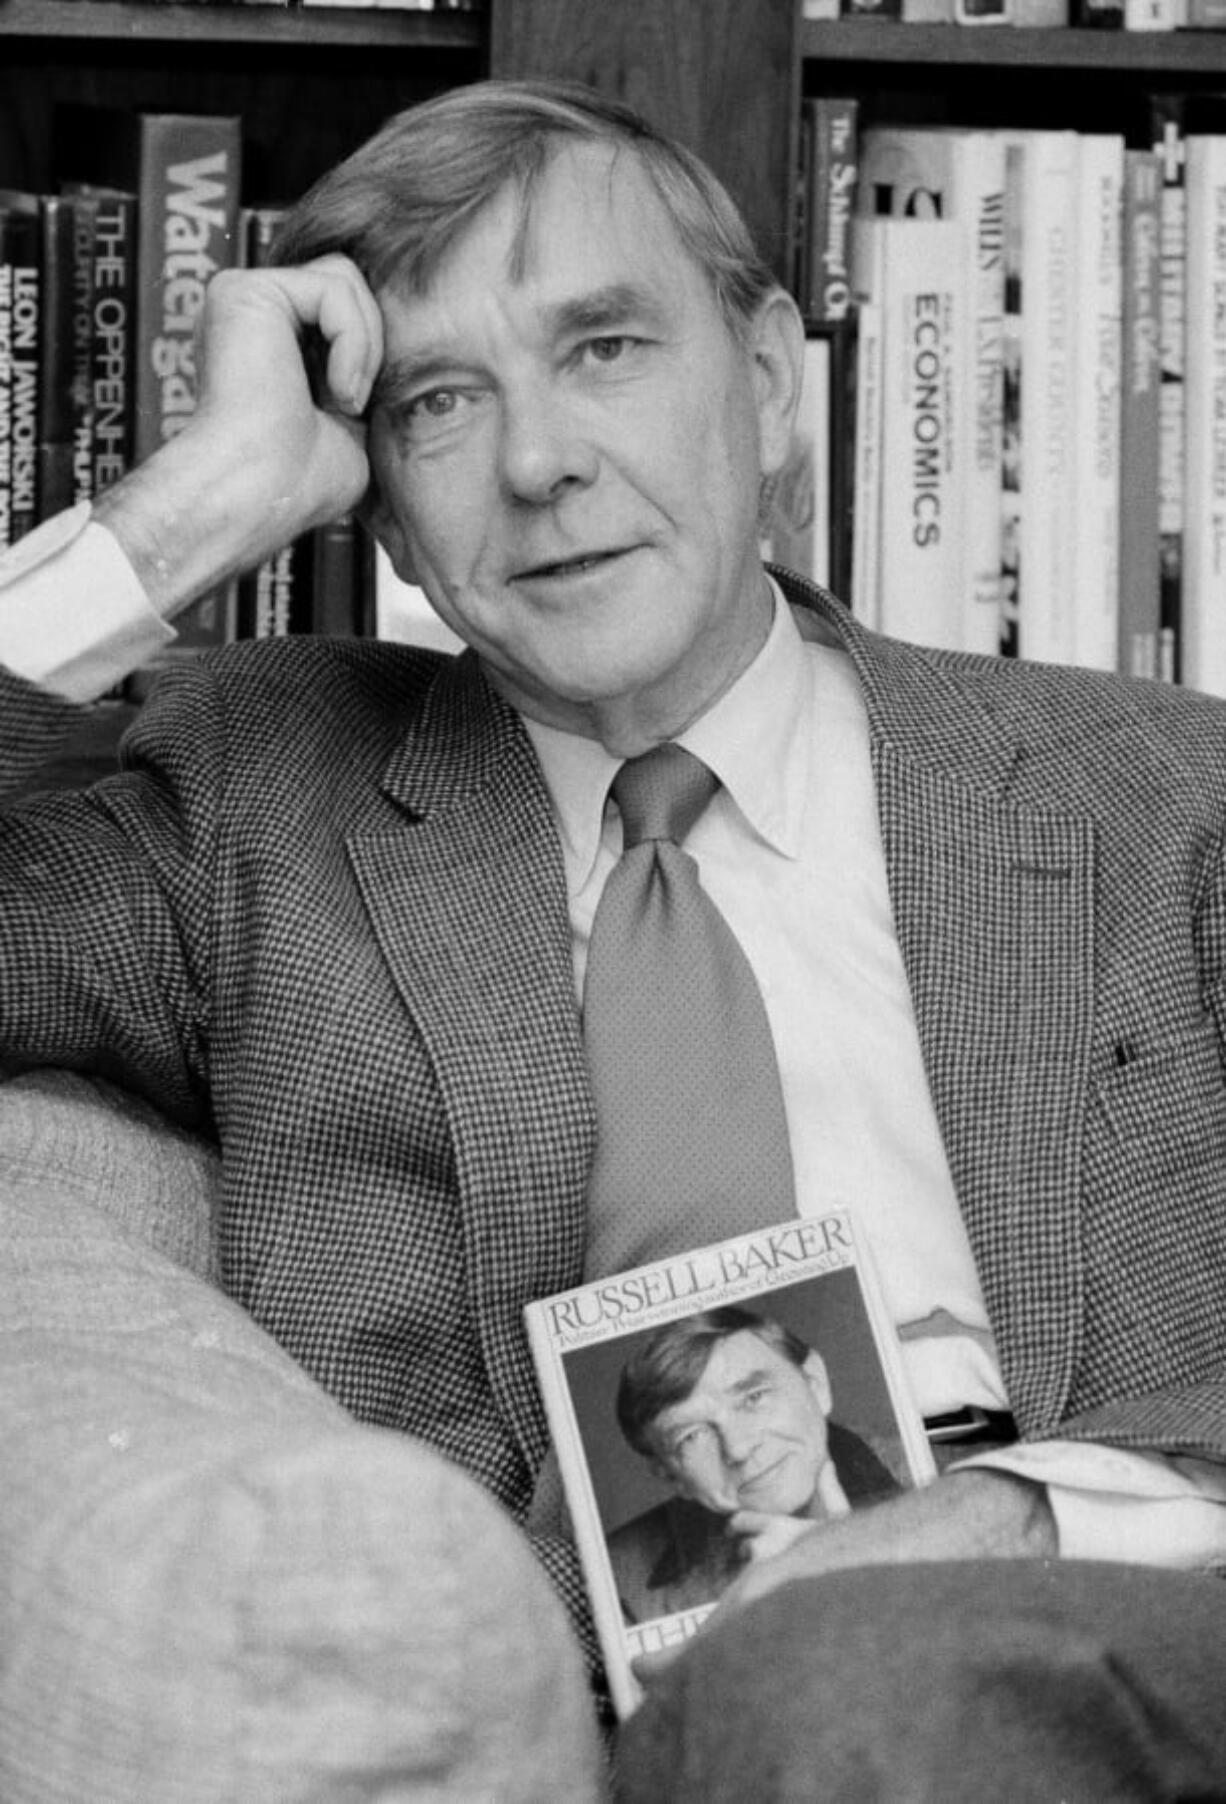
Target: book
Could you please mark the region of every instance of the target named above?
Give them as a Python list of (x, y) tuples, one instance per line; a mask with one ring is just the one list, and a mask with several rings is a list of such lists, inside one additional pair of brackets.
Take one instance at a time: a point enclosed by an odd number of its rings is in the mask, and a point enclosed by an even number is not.
[(1126, 153), (1122, 235), (1124, 272), (1121, 389), (1121, 476), (1119, 669), (1130, 676), (1155, 678), (1159, 670), (1160, 588), (1159, 516), (1158, 505), (1160, 440), (1159, 417), (1159, 165), (1153, 150), (1129, 149)]
[(1184, 95), (1162, 94), (1149, 97), (1150, 141), (1159, 161), (1159, 421), (1158, 520), (1159, 542), (1159, 672), (1167, 681), (1179, 680), (1178, 647), (1182, 635), (1186, 401), (1185, 396), (1186, 229), (1185, 178), (1186, 143)]
[(632, 1663), (640, 1655), (686, 1641), (706, 1619), (741, 1566), (744, 1552), (727, 1530), (727, 1516), (740, 1509), (758, 1511), (785, 1537), (801, 1523), (840, 1515), (931, 1480), (935, 1466), (905, 1372), (897, 1334), (885, 1311), (867, 1248), (845, 1209), (741, 1236), (586, 1284), (526, 1306), (526, 1327), (616, 1710), (628, 1717), (641, 1698)]
[(1003, 364), (1005, 147), (997, 133), (949, 128), (884, 126), (871, 128), (863, 135), (858, 206), (874, 213), (909, 217), (936, 216), (958, 223), (968, 319), (959, 340), (961, 416), (959, 436), (964, 451), (961, 603), (963, 614), (961, 649), (992, 654), (999, 650), (1002, 555), (1000, 493), (1003, 417)]
[(15, 195), (10, 191), (7, 199), (0, 194), (0, 545), (14, 543), (38, 523), (38, 400), (41, 262), (38, 211), (30, 196)]
[[(241, 173), (241, 134), (238, 116), (126, 110), (120, 107), (81, 103), (57, 108), (54, 127), (56, 173), (61, 183), (85, 182), (132, 192), (137, 196), (137, 230), (133, 404), (133, 459), (138, 465), (185, 426), (196, 405), (195, 329), (212, 275), (236, 262)], [(176, 619), (177, 640), (168, 655), (180, 658), (233, 636), (233, 587), (228, 585), (201, 598)]]
[(1121, 236), (1124, 153), (1123, 136), (1088, 133), (1080, 138), (1076, 230), (1079, 304), (1075, 312), (1074, 391), (1074, 476), (1077, 527), (1072, 544), (1075, 597), (1073, 659), (1079, 666), (1115, 671), (1118, 659), (1121, 474), (1120, 470), (1122, 314), (1123, 269)]
[(806, 123), (805, 138), (809, 158), (805, 207), (805, 241), (802, 304), (806, 317), (817, 325), (848, 320), (853, 300), (851, 266), (851, 226), (858, 171), (858, 101), (853, 97), (820, 97), (805, 102)]
[(90, 233), (86, 251), (91, 263), (90, 379), (92, 391), (92, 493), (99, 496), (125, 474), (133, 462), (134, 402), (132, 388), (134, 344), (136, 197), (130, 192), (74, 183), (65, 185), (67, 192), (90, 199)]
[(881, 529), (883, 508), (881, 470), (883, 420), (882, 399), (884, 324), (880, 301), (884, 231), (883, 219), (857, 211), (853, 226), (853, 280), (856, 298), (853, 435), (851, 486), (852, 520), (850, 585), (847, 592), (853, 612), (871, 629), (881, 628)]
[(1226, 698), (1226, 437), (1221, 426), (1226, 417), (1226, 133), (1191, 131), (1186, 138), (1186, 293), (1184, 583), (1181, 646), (1181, 677), (1184, 685)]
[(38, 196), (41, 262), (38, 403), (38, 518), (45, 519), (90, 496), (92, 485), (92, 443), (93, 409), (90, 350), (92, 331), (92, 260), (87, 249), (92, 232), (89, 203), (67, 195), (49, 193)]
[(963, 442), (963, 383), (967, 316), (961, 230), (954, 220), (890, 217), (876, 221), (881, 235), (882, 372), (881, 421), (880, 623), (882, 630), (904, 640), (939, 648), (960, 650), (963, 630), (962, 586), (966, 448)]
[(1077, 310), (1076, 231), (1077, 133), (1063, 130), (1031, 130), (1006, 134), (1006, 148), (1017, 153), (1006, 169), (1019, 184), (1020, 272), (1020, 408), (1018, 431), (1023, 496), (1018, 521), (1017, 656), (1057, 663), (1073, 662), (1075, 600), (1069, 547), (1075, 532), (1073, 417), (1074, 318)]

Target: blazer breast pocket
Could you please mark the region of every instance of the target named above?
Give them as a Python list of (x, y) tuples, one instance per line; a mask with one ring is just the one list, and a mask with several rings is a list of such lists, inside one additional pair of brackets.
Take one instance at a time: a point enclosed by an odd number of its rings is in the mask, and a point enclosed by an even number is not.
[(1173, 1173), (1216, 1163), (1226, 1168), (1226, 1091), (1216, 1034), (1208, 1018), (1185, 1032), (1148, 1043), (1120, 1045), (1115, 1066), (1098, 1082), (1096, 1095), (1107, 1140), (1122, 1155), (1138, 1158), (1151, 1170)]

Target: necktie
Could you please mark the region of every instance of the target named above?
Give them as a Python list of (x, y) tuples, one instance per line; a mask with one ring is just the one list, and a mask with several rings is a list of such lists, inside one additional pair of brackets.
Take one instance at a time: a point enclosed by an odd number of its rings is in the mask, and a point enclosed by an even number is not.
[(702, 762), (676, 744), (665, 744), (623, 765), (611, 787), (623, 820), (624, 854), (607, 881), (593, 923), (584, 996), (584, 1033), (596, 1103), (599, 1138), (589, 1186), (588, 1279), (791, 1218), (795, 1213), (791, 1160), (775, 1051), (760, 992), (740, 944), (698, 881), (697, 866), (679, 847), (718, 787), (718, 780)]

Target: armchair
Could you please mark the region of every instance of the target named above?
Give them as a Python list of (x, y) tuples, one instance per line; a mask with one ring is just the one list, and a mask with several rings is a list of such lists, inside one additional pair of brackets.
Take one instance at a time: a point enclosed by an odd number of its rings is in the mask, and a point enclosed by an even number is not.
[(429, 1800), (431, 1804), (576, 1804), (599, 1797), (601, 1765), (582, 1664), (560, 1605), (524, 1540), (495, 1502), (466, 1475), (411, 1438), (358, 1425), (212, 1282), (217, 1156), (131, 1097), (76, 1074), (38, 1072), (0, 1083), (0, 1795), (10, 1804), (339, 1804), (346, 1800)]

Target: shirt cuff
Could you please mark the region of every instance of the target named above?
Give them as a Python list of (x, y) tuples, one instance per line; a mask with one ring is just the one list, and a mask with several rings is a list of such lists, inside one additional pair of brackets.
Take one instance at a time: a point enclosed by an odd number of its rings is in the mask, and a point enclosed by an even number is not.
[(1026, 1443), (959, 1462), (953, 1470), (973, 1468), (1000, 1470), (1045, 1485), (1055, 1520), (1061, 1557), (1192, 1569), (1226, 1564), (1226, 1467), (1218, 1462), (1123, 1450), (1098, 1444), (1054, 1441)]
[(75, 702), (89, 702), (104, 693), (175, 640), (175, 632), (154, 610), (118, 542), (108, 530), (90, 518), (89, 503), (81, 503), (46, 522), (0, 555), (0, 659), (13, 673)]

